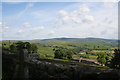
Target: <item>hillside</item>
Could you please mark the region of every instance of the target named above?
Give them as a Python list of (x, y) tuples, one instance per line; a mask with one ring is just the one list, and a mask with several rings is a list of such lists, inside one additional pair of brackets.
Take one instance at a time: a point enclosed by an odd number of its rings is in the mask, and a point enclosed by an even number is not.
[[(42, 54), (41, 55), (41, 57), (47, 57), (45, 56), (54, 57), (54, 51), (52, 50), (56, 49), (60, 49), (59, 48), (72, 50), (76, 53), (79, 53), (80, 50), (88, 49), (91, 50), (95, 50), (95, 52), (96, 54), (96, 50), (99, 51), (105, 51), (107, 50), (108, 52), (113, 50), (118, 47), (117, 42), (117, 40), (108, 39), (96, 38), (55, 38), (51, 39), (47, 39), (39, 40), (41, 39), (31, 40), (21, 40), (25, 42), (28, 41), (28, 42), (37, 44), (38, 48), (38, 53)], [(9, 44), (9, 41), (8, 40), (4, 40), (3, 43)], [(11, 44), (12, 42), (16, 42), (19, 40), (10, 40)], [(7, 45), (4, 47), (8, 48), (10, 46), (8, 45), (7, 47)], [(94, 51), (92, 51), (93, 52), (94, 54)]]
[(77, 42), (113, 42), (111, 43), (116, 42), (118, 41), (114, 39), (110, 39), (98, 38), (55, 38), (51, 39), (44, 39), (39, 41), (64, 41)]
[[(119, 41), (116, 39), (111, 39), (97, 38), (91, 38), (87, 37), (89, 38), (58, 38), (44, 39), (40, 39), (26, 40), (9, 40), (13, 42), (18, 41), (23, 41), (36, 42), (44, 41), (47, 42), (52, 42), (55, 41), (53, 42), (57, 41), (61, 41), (74, 42), (102, 42), (113, 43), (117, 43)], [(10, 41), (8, 40), (2, 40), (5, 41)]]

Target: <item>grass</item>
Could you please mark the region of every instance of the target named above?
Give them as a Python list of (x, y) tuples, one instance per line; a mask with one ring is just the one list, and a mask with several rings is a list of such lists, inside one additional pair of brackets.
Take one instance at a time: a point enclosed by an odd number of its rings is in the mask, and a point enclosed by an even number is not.
[(106, 66), (105, 66), (93, 65), (90, 66), (95, 67), (101, 70), (106, 70), (110, 68)]
[(92, 50), (92, 53), (103, 52), (110, 53), (114, 53), (114, 51), (104, 50)]
[[(113, 53), (113, 51), (109, 49), (114, 49), (118, 47), (114, 46), (115, 45), (110, 43), (96, 42), (81, 42), (83, 43), (79, 42), (73, 42), (59, 41), (55, 41), (51, 42), (47, 41), (37, 41), (33, 43), (37, 44), (38, 48), (38, 52), (40, 55), (40, 59), (44, 59), (46, 62), (46, 60), (49, 61), (49, 60), (54, 62), (53, 63), (69, 64), (80, 65), (85, 65), (90, 66), (89, 64), (85, 64), (69, 60), (58, 59), (54, 59), (54, 53), (53, 49), (57, 49), (61, 47), (63, 48), (72, 49), (80, 48), (84, 50), (86, 48), (91, 50), (93, 50), (89, 52), (92, 53), (93, 53), (96, 55), (92, 55), (88, 54), (90, 59), (96, 59), (97, 57), (96, 53), (97, 54), (98, 53), (100, 52)], [(8, 48), (9, 47), (8, 42), (4, 42), (6, 41), (2, 42), (8, 44), (4, 47)], [(76, 58), (74, 57), (79, 57), (79, 55), (74, 55), (71, 57)], [(98, 49), (99, 50), (94, 50), (94, 48)], [(97, 67), (96, 64), (95, 66)]]
[(55, 64), (69, 65), (73, 65), (84, 66), (92, 67), (96, 68), (100, 70), (105, 70), (109, 69), (109, 68), (105, 66), (95, 65), (82, 63), (77, 61), (69, 60), (60, 59), (52, 58), (45, 58), (47, 59), (43, 58), (38, 59), (43, 62), (49, 62)]
[[(90, 59), (97, 59), (98, 56), (94, 55), (86, 54), (88, 55)], [(71, 57), (75, 58), (80, 57), (80, 55), (74, 55)]]
[(90, 55), (89, 54), (89, 58), (92, 59), (97, 59), (98, 56)]
[(54, 57), (54, 53), (53, 48), (49, 47), (44, 47), (38, 46), (38, 53), (42, 56), (40, 57), (45, 57), (49, 56), (50, 57)]
[[(54, 53), (53, 49), (57, 49), (61, 47), (64, 48), (71, 49), (75, 49), (80, 47), (83, 48), (87, 48), (92, 50), (91, 53), (104, 52), (109, 53), (113, 53), (113, 51), (108, 50), (103, 50), (106, 49), (116, 48), (110, 45), (112, 44), (107, 43), (97, 42), (82, 42), (84, 43), (77, 42), (73, 42), (59, 41), (51, 41), (53, 42), (45, 41), (39, 41), (35, 43), (38, 44), (38, 52), (41, 56), (41, 58), (50, 57), (54, 58), (52, 57), (54, 57)], [(90, 55), (88, 56), (92, 59), (96, 59), (98, 57), (94, 55)], [(104, 49), (102, 50), (93, 50), (94, 48), (98, 49)], [(99, 48), (98, 47), (99, 45)]]

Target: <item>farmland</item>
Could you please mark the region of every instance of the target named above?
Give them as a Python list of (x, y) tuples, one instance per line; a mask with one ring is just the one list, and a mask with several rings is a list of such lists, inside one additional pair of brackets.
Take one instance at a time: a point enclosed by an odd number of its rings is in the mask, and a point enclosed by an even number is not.
[[(117, 46), (117, 41), (115, 40), (110, 40), (95, 38), (78, 39), (74, 38), (70, 39), (72, 38), (68, 39), (70, 38), (54, 38), (56, 39), (52, 39), (38, 40), (24, 40), (24, 42), (27, 41), (31, 43), (32, 43), (36, 44), (38, 48), (37, 53), (41, 54), (40, 55), (40, 58), (54, 58), (55, 55), (54, 54), (55, 50), (60, 49), (66, 49), (70, 51), (72, 51), (72, 58), (79, 57), (80, 57), (80, 54), (77, 54), (81, 51), (86, 53), (85, 55), (89, 56), (88, 57), (88, 58), (93, 59), (97, 59), (97, 54), (102, 53), (108, 54), (111, 57), (113, 55), (114, 51), (114, 49), (117, 49), (118, 45)], [(4, 43), (8, 44), (3, 46), (6, 48), (9, 48), (9, 44), (15, 43), (13, 42), (18, 42), (15, 40), (14, 40), (10, 41), (11, 42), (7, 41), (3, 41), (3, 45)]]
[[(95, 54), (99, 52), (107, 53), (111, 54), (114, 53), (114, 49), (117, 48), (117, 44), (112, 43), (100, 42), (77, 42), (63, 41), (39, 41), (41, 42), (37, 41), (39, 42), (32, 42), (36, 44), (37, 44), (38, 48), (38, 53), (42, 54), (41, 55), (41, 57), (54, 57), (54, 50), (61, 48), (62, 49), (66, 49), (73, 50), (75, 54), (74, 53), (73, 57), (78, 55), (79, 52), (85, 50), (87, 50), (88, 53), (91, 53)], [(95, 55), (91, 55), (89, 54), (90, 58), (96, 58), (96, 56)]]
[[(108, 75), (113, 73), (113, 71), (116, 75), (120, 72), (118, 72), (114, 70), (110, 71), (110, 69), (111, 69), (107, 63), (108, 62), (113, 58), (114, 54), (114, 50), (117, 49), (117, 42), (110, 40), (107, 41), (109, 42), (103, 41), (105, 42), (97, 40), (97, 43), (95, 40), (87, 41), (79, 41), (81, 42), (74, 40), (72, 41), (68, 39), (67, 40), (52, 40), (48, 39), (50, 40), (23, 40), (19, 42), (20, 41), (12, 40), (6, 40), (2, 41), (2, 47), (4, 51), (6, 51), (7, 49), (8, 52), (19, 51), (21, 48), (23, 44), (27, 44), (26, 49), (30, 50), (30, 47), (28, 46), (32, 46), (31, 47), (32, 52), (30, 51), (29, 51), (30, 53), (28, 54), (32, 54), (36, 53), (36, 52), (33, 52), (37, 49), (37, 55), (38, 54), (40, 54), (40, 57), (35, 60), (34, 59), (27, 62), (26, 64), (27, 66), (22, 68), (24, 68), (24, 69), (21, 75), (24, 74), (28, 74), (30, 79), (40, 79), (45, 80), (46, 78), (51, 79), (66, 79), (71, 80), (70, 77), (74, 80), (78, 79), (78, 78), (83, 80), (87, 79), (83, 76), (89, 75), (91, 78), (89, 79), (97, 78), (95, 79), (99, 79), (100, 76), (103, 76), (103, 80), (104, 79), (109, 77)], [(22, 65), (17, 63), (21, 62), (21, 60), (19, 60), (18, 56), (13, 54), (4, 54), (5, 52), (3, 52), (3, 66), (4, 66), (3, 71), (7, 76), (2, 76), (5, 78), (13, 78), (14, 73), (15, 74), (19, 74), (19, 72), (17, 72), (17, 65)], [(27, 73), (27, 71), (23, 72), (27, 69), (29, 69), (29, 73)], [(114, 75), (110, 77), (115, 79), (115, 75)], [(5, 66), (8, 65), (8, 62), (10, 66), (9, 67)], [(8, 72), (9, 69), (12, 73)], [(16, 75), (17, 78), (21, 77)], [(32, 47), (33, 45), (36, 47)], [(22, 49), (25, 48), (24, 46)], [(16, 71), (14, 69), (15, 67)], [(98, 61), (97, 63), (95, 62)], [(104, 76), (102, 75), (105, 74)]]

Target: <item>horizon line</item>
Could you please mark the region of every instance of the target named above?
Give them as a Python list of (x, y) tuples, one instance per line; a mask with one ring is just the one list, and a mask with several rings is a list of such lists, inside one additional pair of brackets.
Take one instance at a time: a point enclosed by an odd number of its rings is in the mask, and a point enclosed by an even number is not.
[[(11, 40), (17, 40), (15, 41), (24, 40), (39, 40), (50, 39), (63, 38), (74, 38), (76, 37), (55, 37), (53, 38), (49, 38), (39, 39), (41, 38), (37, 39), (6, 39), (0, 40), (0, 41)], [(106, 38), (100, 38), (98, 36), (97, 39), (107, 39), (116, 40), (120, 40), (120, 39), (116, 39)], [(86, 38), (81, 38), (82, 39), (90, 38), (94, 38), (95, 39), (97, 37), (84, 37)], [(81, 39), (79, 38), (75, 38), (77, 39)]]

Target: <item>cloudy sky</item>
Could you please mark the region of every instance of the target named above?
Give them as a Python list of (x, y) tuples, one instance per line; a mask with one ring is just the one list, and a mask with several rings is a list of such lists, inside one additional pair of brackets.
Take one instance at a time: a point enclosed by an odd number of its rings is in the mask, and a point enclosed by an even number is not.
[(1, 38), (5, 40), (12, 39), (36, 39), (57, 38), (61, 37), (76, 38), (97, 37), (95, 38), (117, 39), (118, 37), (118, 4), (114, 2), (30, 2), (4, 2), (2, 4), (2, 20), (0, 23), (1, 26), (2, 24), (2, 32), (1, 30), (3, 37)]

